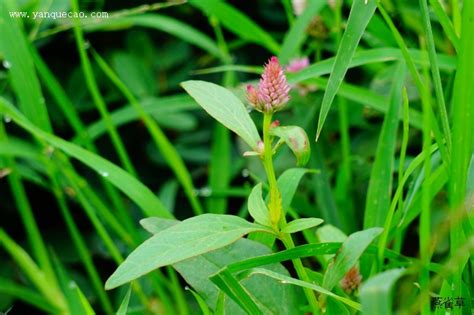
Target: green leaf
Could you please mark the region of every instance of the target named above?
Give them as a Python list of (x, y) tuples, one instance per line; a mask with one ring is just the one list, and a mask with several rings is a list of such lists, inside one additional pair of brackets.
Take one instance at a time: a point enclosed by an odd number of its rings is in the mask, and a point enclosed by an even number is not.
[(266, 48), (273, 53), (276, 54), (280, 51), (280, 45), (265, 31), (248, 17), (230, 5), (222, 1), (214, 0), (189, 0), (190, 4), (200, 9), (210, 16), (214, 16), (218, 18), (220, 23), (226, 28), (241, 38), (262, 46)]
[(405, 67), (400, 63), (395, 72), (391, 92), (391, 97), (389, 110), (385, 117), (379, 138), (375, 156), (375, 160), (372, 168), (366, 200), (366, 204), (364, 216), (364, 227), (367, 228), (377, 226), (383, 226), (386, 218), (389, 211), (391, 195), (392, 181), (395, 159), (395, 153), (400, 109), (402, 102), (402, 90), (404, 82), (405, 72)]
[(201, 311), (202, 311), (203, 315), (210, 315), (212, 314), (204, 299), (196, 292), (193, 290), (189, 288), (186, 288), (186, 290), (190, 291), (196, 300), (198, 304)]
[(280, 281), (284, 284), (290, 284), (310, 289), (342, 302), (356, 310), (360, 310), (361, 308), (360, 304), (349, 299), (335, 294), (328, 290), (322, 287), (315, 284), (292, 278), (288, 276), (282, 275), (265, 269), (259, 268), (254, 269), (250, 270), (250, 274), (262, 274), (271, 277)]
[(347, 23), (346, 30), (343, 35), (337, 54), (336, 59), (329, 78), (328, 87), (324, 95), (318, 122), (316, 140), (318, 139), (325, 121), (338, 90), (348, 69), (349, 65), (364, 31), (371, 18), (375, 12), (377, 1), (373, 0), (367, 2), (361, 1), (353, 1), (351, 11)]
[(271, 134), (277, 136), (286, 143), (293, 152), (296, 157), (297, 161), (297, 166), (302, 166), (306, 165), (309, 160), (310, 156), (311, 150), (308, 138), (305, 131), (301, 127), (295, 126), (285, 126), (283, 127), (276, 127), (271, 129)]
[(192, 96), (199, 105), (218, 121), (241, 137), (252, 149), (256, 150), (257, 144), (261, 140), (256, 127), (249, 115), (243, 103), (230, 91), (222, 87), (215, 84), (203, 81), (186, 81), (181, 84), (188, 94)]
[(147, 231), (153, 234), (154, 234), (158, 233), (179, 223), (179, 221), (177, 220), (163, 218), (155, 217), (149, 217), (151, 218), (146, 218), (139, 221), (140, 225)]
[(0, 38), (3, 38), (0, 42), (0, 54), (5, 58), (4, 65), (8, 64), (9, 71), (12, 86), (18, 99), (20, 108), (24, 115), (28, 117), (35, 125), (46, 131), (51, 131), (52, 129), (47, 110), (41, 90), (39, 81), (36, 75), (32, 58), (29, 52), (28, 47), (27, 40), (21, 27), (21, 19), (10, 17), (8, 12), (17, 11), (16, 5), (16, 1), (2, 1), (0, 8)]
[(360, 298), (362, 306), (362, 313), (365, 315), (393, 314), (392, 307), (392, 298), (391, 291), (394, 284), (404, 273), (404, 269), (392, 269), (376, 275), (364, 283), (362, 285), (360, 291)]
[(129, 303), (131, 294), (131, 286), (130, 286), (120, 305), (119, 309), (118, 309), (116, 314), (119, 315), (126, 315), (127, 313)]
[[(270, 249), (264, 245), (247, 239), (241, 239), (232, 244), (212, 252), (185, 260), (174, 265), (174, 267), (186, 281), (190, 285), (196, 290), (214, 311), (218, 299), (219, 291), (215, 284), (210, 281), (209, 277), (228, 265), (258, 256), (262, 256), (266, 257), (272, 253)], [(241, 280), (240, 283), (249, 293), (255, 299), (255, 303), (261, 307), (265, 314), (295, 314), (297, 309), (297, 297), (294, 288), (283, 286), (277, 281), (260, 275), (257, 275)], [(225, 298), (225, 305), (226, 314), (245, 314), (242, 308), (231, 299)], [(285, 275), (289, 275), (288, 271), (280, 264), (271, 261), (267, 261), (264, 268)], [(278, 303), (283, 300), (286, 303)]]
[(382, 228), (371, 228), (369, 229), (353, 233), (344, 242), (339, 252), (335, 257), (333, 263), (329, 265), (323, 280), (323, 287), (331, 290), (345, 275), (358, 261), (359, 258), (365, 250), (370, 244), (383, 230)]
[(172, 218), (170, 212), (164, 207), (160, 201), (145, 185), (119, 167), (99, 156), (76, 145), (53, 135), (45, 132), (36, 127), (30, 122), (9, 103), (4, 99), (0, 97), (0, 112), (8, 115), (14, 121), (23, 128), (43, 140), (65, 152), (68, 155), (77, 159), (96, 171), (107, 180), (109, 181), (140, 206), (145, 214), (149, 216), (156, 216)]
[(282, 173), (279, 177), (277, 181), (277, 185), (280, 191), (282, 200), (282, 208), (286, 211), (290, 206), (293, 198), (295, 194), (300, 181), (303, 176), (308, 173), (313, 171), (307, 169), (301, 168), (291, 168)]
[(262, 194), (262, 183), (258, 183), (252, 190), (249, 196), (248, 201), (248, 208), (250, 215), (254, 218), (256, 222), (266, 226), (271, 226), (271, 223), (269, 219), (269, 214), (268, 209), (263, 199)]
[(306, 30), (312, 20), (317, 14), (327, 3), (324, 1), (310, 1), (308, 5), (301, 16), (300, 15), (289, 31), (285, 35), (279, 56), (280, 62), (283, 64), (287, 64), (290, 60), (290, 58), (294, 57), (304, 42), (307, 36)]
[(251, 232), (260, 231), (267, 231), (262, 227), (248, 222), (238, 217), (229, 215), (207, 214), (190, 218), (179, 223), (154, 235), (143, 243), (133, 251), (109, 278), (105, 284), (106, 289), (112, 289), (142, 276), (158, 268), (172, 264), (223, 247), (236, 241), (243, 236)]
[(307, 229), (317, 226), (324, 222), (324, 220), (317, 218), (303, 218), (301, 219), (297, 219), (288, 223), (281, 231), (283, 233), (294, 233)]

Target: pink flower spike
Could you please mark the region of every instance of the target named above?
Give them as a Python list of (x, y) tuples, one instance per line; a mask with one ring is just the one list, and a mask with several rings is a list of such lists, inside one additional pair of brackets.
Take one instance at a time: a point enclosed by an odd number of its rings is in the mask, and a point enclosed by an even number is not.
[(295, 59), (291, 60), (289, 64), (286, 68), (286, 71), (292, 73), (297, 72), (309, 66), (309, 58), (307, 57), (302, 57), (304, 58)]
[(251, 85), (249, 85), (251, 84), (247, 85), (247, 99), (248, 99), (252, 106), (257, 107), (259, 102), (258, 98), (258, 94), (256, 89)]

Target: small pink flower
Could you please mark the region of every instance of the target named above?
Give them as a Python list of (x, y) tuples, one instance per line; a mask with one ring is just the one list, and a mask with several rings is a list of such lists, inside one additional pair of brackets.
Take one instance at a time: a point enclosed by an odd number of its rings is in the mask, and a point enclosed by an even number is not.
[(265, 66), (264, 71), (259, 82), (257, 89), (256, 89), (251, 85), (247, 86), (247, 97), (249, 101), (255, 109), (261, 112), (272, 113), (281, 110), (288, 101), (289, 99), (289, 93), (290, 87), (288, 83), (283, 70), (277, 58), (273, 55)]
[(290, 61), (289, 65), (286, 67), (286, 71), (292, 73), (297, 72), (309, 66), (310, 64), (309, 59), (308, 57), (304, 57), (302, 58), (294, 59)]

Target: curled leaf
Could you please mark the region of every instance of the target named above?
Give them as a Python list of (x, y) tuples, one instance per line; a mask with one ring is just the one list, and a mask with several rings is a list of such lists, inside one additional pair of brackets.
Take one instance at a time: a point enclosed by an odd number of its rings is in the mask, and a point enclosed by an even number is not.
[(309, 160), (310, 154), (311, 153), (310, 144), (306, 132), (301, 128), (297, 126), (285, 126), (283, 127), (276, 127), (271, 129), (271, 133), (276, 136), (281, 138), (288, 146), (293, 152), (297, 160), (297, 166), (302, 166), (306, 165)]

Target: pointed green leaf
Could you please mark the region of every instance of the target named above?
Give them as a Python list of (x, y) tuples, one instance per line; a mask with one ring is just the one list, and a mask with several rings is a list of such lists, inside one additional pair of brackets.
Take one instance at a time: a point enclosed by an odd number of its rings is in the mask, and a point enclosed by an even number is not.
[(158, 268), (172, 264), (223, 247), (236, 241), (243, 236), (251, 232), (260, 231), (266, 231), (263, 227), (251, 223), (239, 217), (229, 215), (207, 214), (202, 215), (190, 218), (179, 223), (154, 235), (143, 243), (132, 252), (110, 277), (105, 284), (106, 289), (112, 289), (142, 276)]
[(310, 156), (311, 150), (308, 138), (305, 131), (301, 127), (295, 126), (286, 126), (282, 127), (276, 127), (271, 129), (271, 133), (276, 136), (280, 137), (288, 146), (293, 152), (296, 157), (297, 161), (297, 166), (302, 166), (306, 165), (309, 160)]
[(131, 294), (131, 285), (123, 299), (119, 308), (116, 314), (119, 315), (126, 315), (127, 313), (129, 303)]
[(308, 288), (315, 291), (328, 296), (342, 302), (356, 310), (360, 310), (361, 308), (360, 304), (349, 299), (335, 294), (328, 290), (322, 287), (315, 284), (296, 279), (264, 269), (260, 268), (256, 268), (249, 271), (253, 274), (262, 274), (272, 278), (280, 280), (284, 284), (290, 284), (298, 286), (305, 288)]
[(266, 226), (271, 226), (271, 221), (270, 223), (268, 209), (263, 199), (262, 194), (262, 183), (258, 183), (252, 190), (249, 196), (248, 201), (248, 208), (250, 215), (254, 218), (256, 222)]
[(394, 284), (404, 273), (404, 269), (392, 269), (379, 274), (371, 278), (362, 285), (360, 291), (360, 296), (362, 307), (362, 313), (365, 315), (393, 314), (392, 307), (392, 298), (391, 291)]
[(302, 168), (293, 168), (287, 170), (282, 174), (278, 177), (277, 184), (279, 189), (281, 193), (282, 201), (282, 207), (285, 211), (290, 206), (298, 186), (302, 178), (305, 174), (311, 172), (315, 172), (310, 170)]
[(365, 250), (370, 244), (383, 230), (382, 228), (372, 228), (357, 232), (350, 235), (342, 245), (340, 250), (334, 259), (333, 263), (329, 265), (323, 280), (323, 287), (324, 287), (330, 290), (339, 282), (352, 267), (355, 266), (359, 258)]
[(227, 89), (215, 84), (203, 81), (186, 81), (181, 84), (188, 94), (205, 110), (215, 119), (238, 135), (253, 149), (257, 149), (257, 144), (261, 139), (258, 133), (257, 129), (243, 103), (231, 92)]
[(373, 0), (368, 1), (354, 0), (352, 6), (345, 32), (344, 32), (337, 54), (336, 59), (329, 78), (328, 86), (324, 95), (318, 122), (316, 140), (318, 139), (327, 116), (331, 107), (333, 101), (348, 69), (352, 58), (365, 29), (373, 15), (375, 13), (377, 1)]
[(324, 222), (324, 220), (317, 218), (303, 218), (301, 219), (297, 219), (288, 223), (281, 231), (283, 233), (294, 233), (307, 229), (317, 226)]
[(398, 118), (402, 101), (402, 92), (405, 74), (405, 66), (400, 63), (396, 69), (394, 75), (394, 81), (391, 89), (390, 106), (384, 120), (378, 141), (375, 158), (370, 177), (369, 186), (366, 199), (366, 204), (364, 218), (364, 227), (367, 228), (377, 226), (383, 226), (389, 210), (392, 190), (392, 179), (395, 161), (395, 154), (398, 126)]

